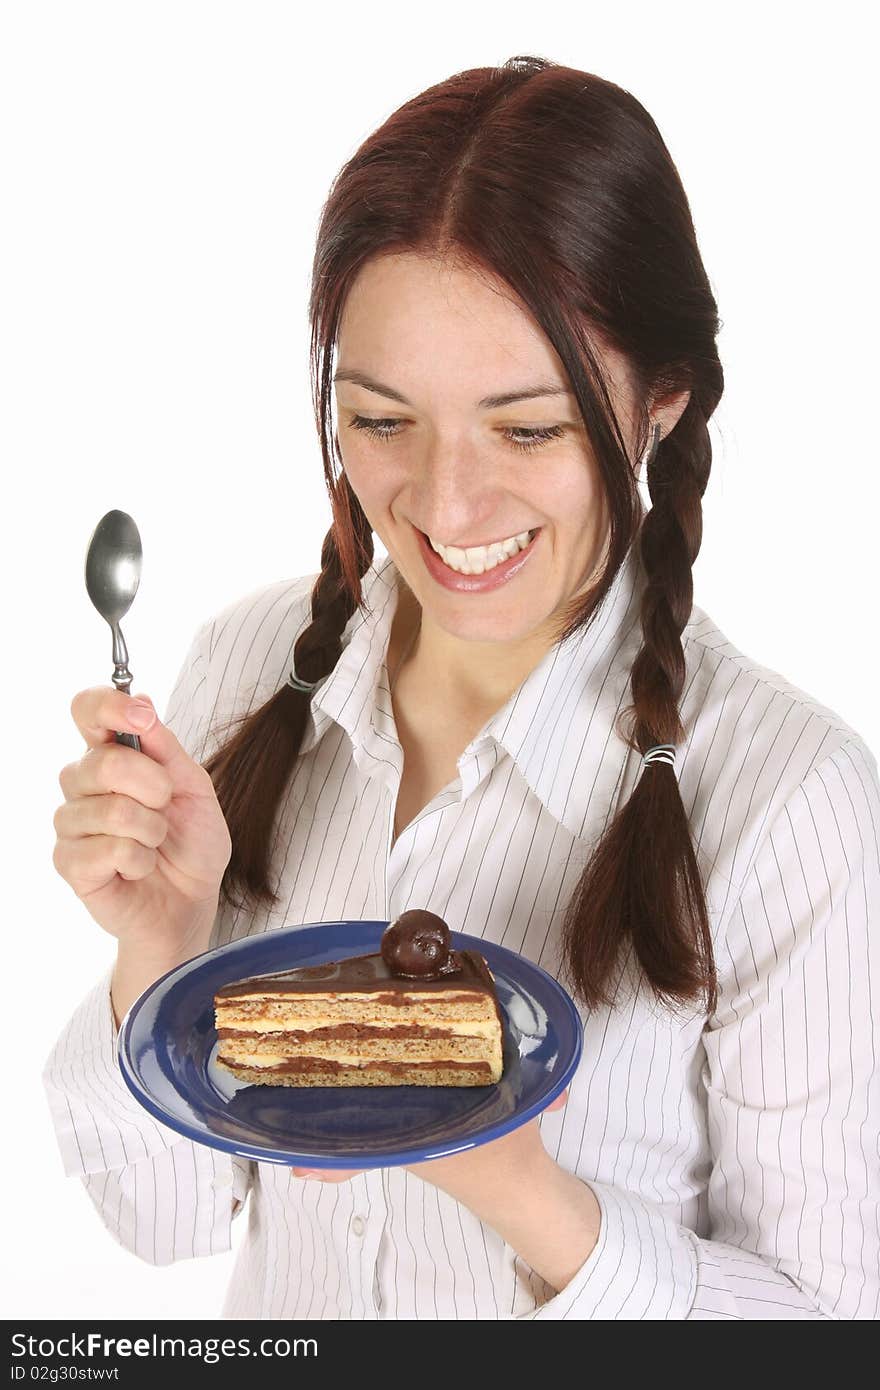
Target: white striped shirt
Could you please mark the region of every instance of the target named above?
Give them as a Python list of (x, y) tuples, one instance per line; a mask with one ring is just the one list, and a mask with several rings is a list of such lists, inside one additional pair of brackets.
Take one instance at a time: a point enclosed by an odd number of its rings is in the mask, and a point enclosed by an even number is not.
[[(564, 1288), (555, 1291), (467, 1207), (401, 1167), (370, 1170), (342, 1183), (305, 1182), (280, 1165), (245, 1160), (187, 1140), (156, 1121), (134, 1100), (118, 1073), (108, 971), (76, 1009), (45, 1063), (44, 1080), (66, 1174), (79, 1176), (106, 1227), (127, 1249), (154, 1265), (230, 1250), (232, 1217), (244, 1202), (248, 1222), (221, 1315), (232, 1319), (567, 1319), (872, 1318), (877, 1316), (880, 1093), (875, 1062), (880, 996), (880, 784), (875, 756), (839, 715), (738, 651), (696, 605), (683, 635), (687, 674), (680, 710), (686, 735), (675, 768), (706, 887), (720, 986), (717, 1013), (663, 1011), (637, 982), (622, 1008), (582, 1014), (584, 1051), (564, 1108), (540, 1117), (542, 1139), (554, 1159), (593, 1188), (602, 1214), (597, 1246)], [(502, 943), (560, 977), (559, 932), (563, 911), (606, 820), (641, 775), (641, 760), (613, 731), (640, 644), (639, 599), (644, 578), (632, 548), (592, 625), (546, 656), (461, 753), (457, 776), (424, 807), (389, 849), (403, 756), (390, 702), (386, 656), (399, 576), (391, 558), (378, 558), (362, 582), (371, 611), (350, 618), (336, 667), (314, 692), (304, 741), (276, 825), (271, 864), (280, 874), (280, 907), (250, 915), (221, 908), (210, 946), (281, 927), (344, 918), (389, 919), (411, 906), (433, 909), (455, 929)], [(197, 761), (217, 747), (210, 725), (263, 703), (286, 679), (296, 638), (310, 621), (311, 575), (263, 588), (232, 604), (199, 629), (170, 699), (166, 721)]]

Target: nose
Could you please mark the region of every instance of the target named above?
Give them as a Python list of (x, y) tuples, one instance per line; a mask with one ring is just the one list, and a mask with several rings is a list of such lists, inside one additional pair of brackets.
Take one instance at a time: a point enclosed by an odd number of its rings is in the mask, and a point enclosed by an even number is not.
[(493, 534), (492, 525), (504, 512), (505, 491), (502, 482), (494, 477), (489, 464), (476, 450), (460, 440), (447, 442), (435, 441), (418, 464), (411, 495), (411, 517), (415, 524), (435, 539), (449, 543), (476, 535)]

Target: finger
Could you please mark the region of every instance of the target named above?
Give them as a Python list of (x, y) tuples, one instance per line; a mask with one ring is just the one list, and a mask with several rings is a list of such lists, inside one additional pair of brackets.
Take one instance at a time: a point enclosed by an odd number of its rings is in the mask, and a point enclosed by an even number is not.
[(211, 778), (183, 747), (172, 731), (160, 720), (151, 704), (152, 723), (146, 728), (136, 725), (132, 717), (133, 708), (139, 699), (150, 699), (137, 693), (130, 697), (112, 687), (95, 687), (75, 695), (71, 705), (71, 714), (89, 748), (97, 748), (103, 745), (116, 745), (115, 738), (116, 731), (137, 733), (141, 752), (168, 772), (177, 791), (184, 794), (204, 795), (212, 791)]
[(132, 881), (146, 877), (156, 869), (157, 852), (132, 839), (100, 835), (96, 835), (77, 840), (58, 840), (53, 851), (53, 865), (62, 878), (70, 884), (81, 899), (101, 888), (118, 873), (121, 878)]
[(555, 1110), (560, 1109), (567, 1103), (568, 1093), (568, 1088), (565, 1088), (562, 1093), (551, 1102), (546, 1108), (548, 1110)]
[(138, 750), (114, 742), (90, 747), (78, 761), (67, 765), (59, 774), (59, 783), (67, 801), (103, 793), (123, 794), (153, 810), (162, 810), (168, 806), (174, 793), (174, 783), (168, 771)]
[(149, 697), (141, 694), (129, 695), (111, 686), (99, 686), (78, 692), (71, 702), (70, 710), (77, 728), (89, 747), (115, 741), (116, 731), (137, 733), (146, 732), (143, 723), (139, 725), (130, 717), (139, 701), (147, 700), (150, 704), (153, 724), (157, 716)]
[(65, 803), (57, 809), (54, 818), (54, 828), (59, 838), (74, 839), (101, 834), (132, 838), (151, 849), (159, 848), (168, 833), (168, 825), (166, 817), (124, 794), (111, 793), (84, 796)]
[(362, 1170), (320, 1170), (295, 1167), (291, 1168), (294, 1175), (303, 1179), (315, 1179), (327, 1182), (340, 1182), (345, 1181), (359, 1174)]

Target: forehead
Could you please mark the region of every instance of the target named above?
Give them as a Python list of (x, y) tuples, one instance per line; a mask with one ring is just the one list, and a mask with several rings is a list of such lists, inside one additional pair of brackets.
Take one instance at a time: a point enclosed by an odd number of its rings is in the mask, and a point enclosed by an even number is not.
[[(552, 382), (569, 390), (570, 383), (558, 354), (515, 291), (486, 269), (472, 267), (449, 258), (431, 258), (410, 253), (397, 253), (373, 258), (359, 272), (345, 301), (338, 336), (337, 366), (359, 371), (394, 388), (409, 400), (429, 405), (432, 401), (471, 407), (479, 399), (538, 382)], [(629, 381), (626, 360), (602, 338), (592, 335), (593, 347), (614, 394)], [(340, 389), (361, 390), (340, 382)]]
[(558, 355), (512, 290), (486, 274), (451, 263), (408, 254), (382, 257), (363, 266), (351, 288), (343, 310), (338, 339), (338, 364), (358, 369), (394, 386), (411, 399), (433, 385), (442, 385), (443, 394), (463, 390), (469, 400), (527, 381), (551, 379), (568, 386)]

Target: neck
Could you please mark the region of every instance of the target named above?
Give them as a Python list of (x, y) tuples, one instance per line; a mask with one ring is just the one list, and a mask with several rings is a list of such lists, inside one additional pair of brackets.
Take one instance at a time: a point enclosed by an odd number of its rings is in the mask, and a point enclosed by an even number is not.
[(398, 676), (408, 690), (431, 704), (458, 711), (494, 711), (500, 708), (548, 652), (554, 639), (546, 633), (533, 633), (521, 641), (500, 643), (463, 641), (450, 635), (430, 621), (407, 586), (400, 582), (398, 603), (391, 629), (387, 659), (393, 690), (398, 688)]

